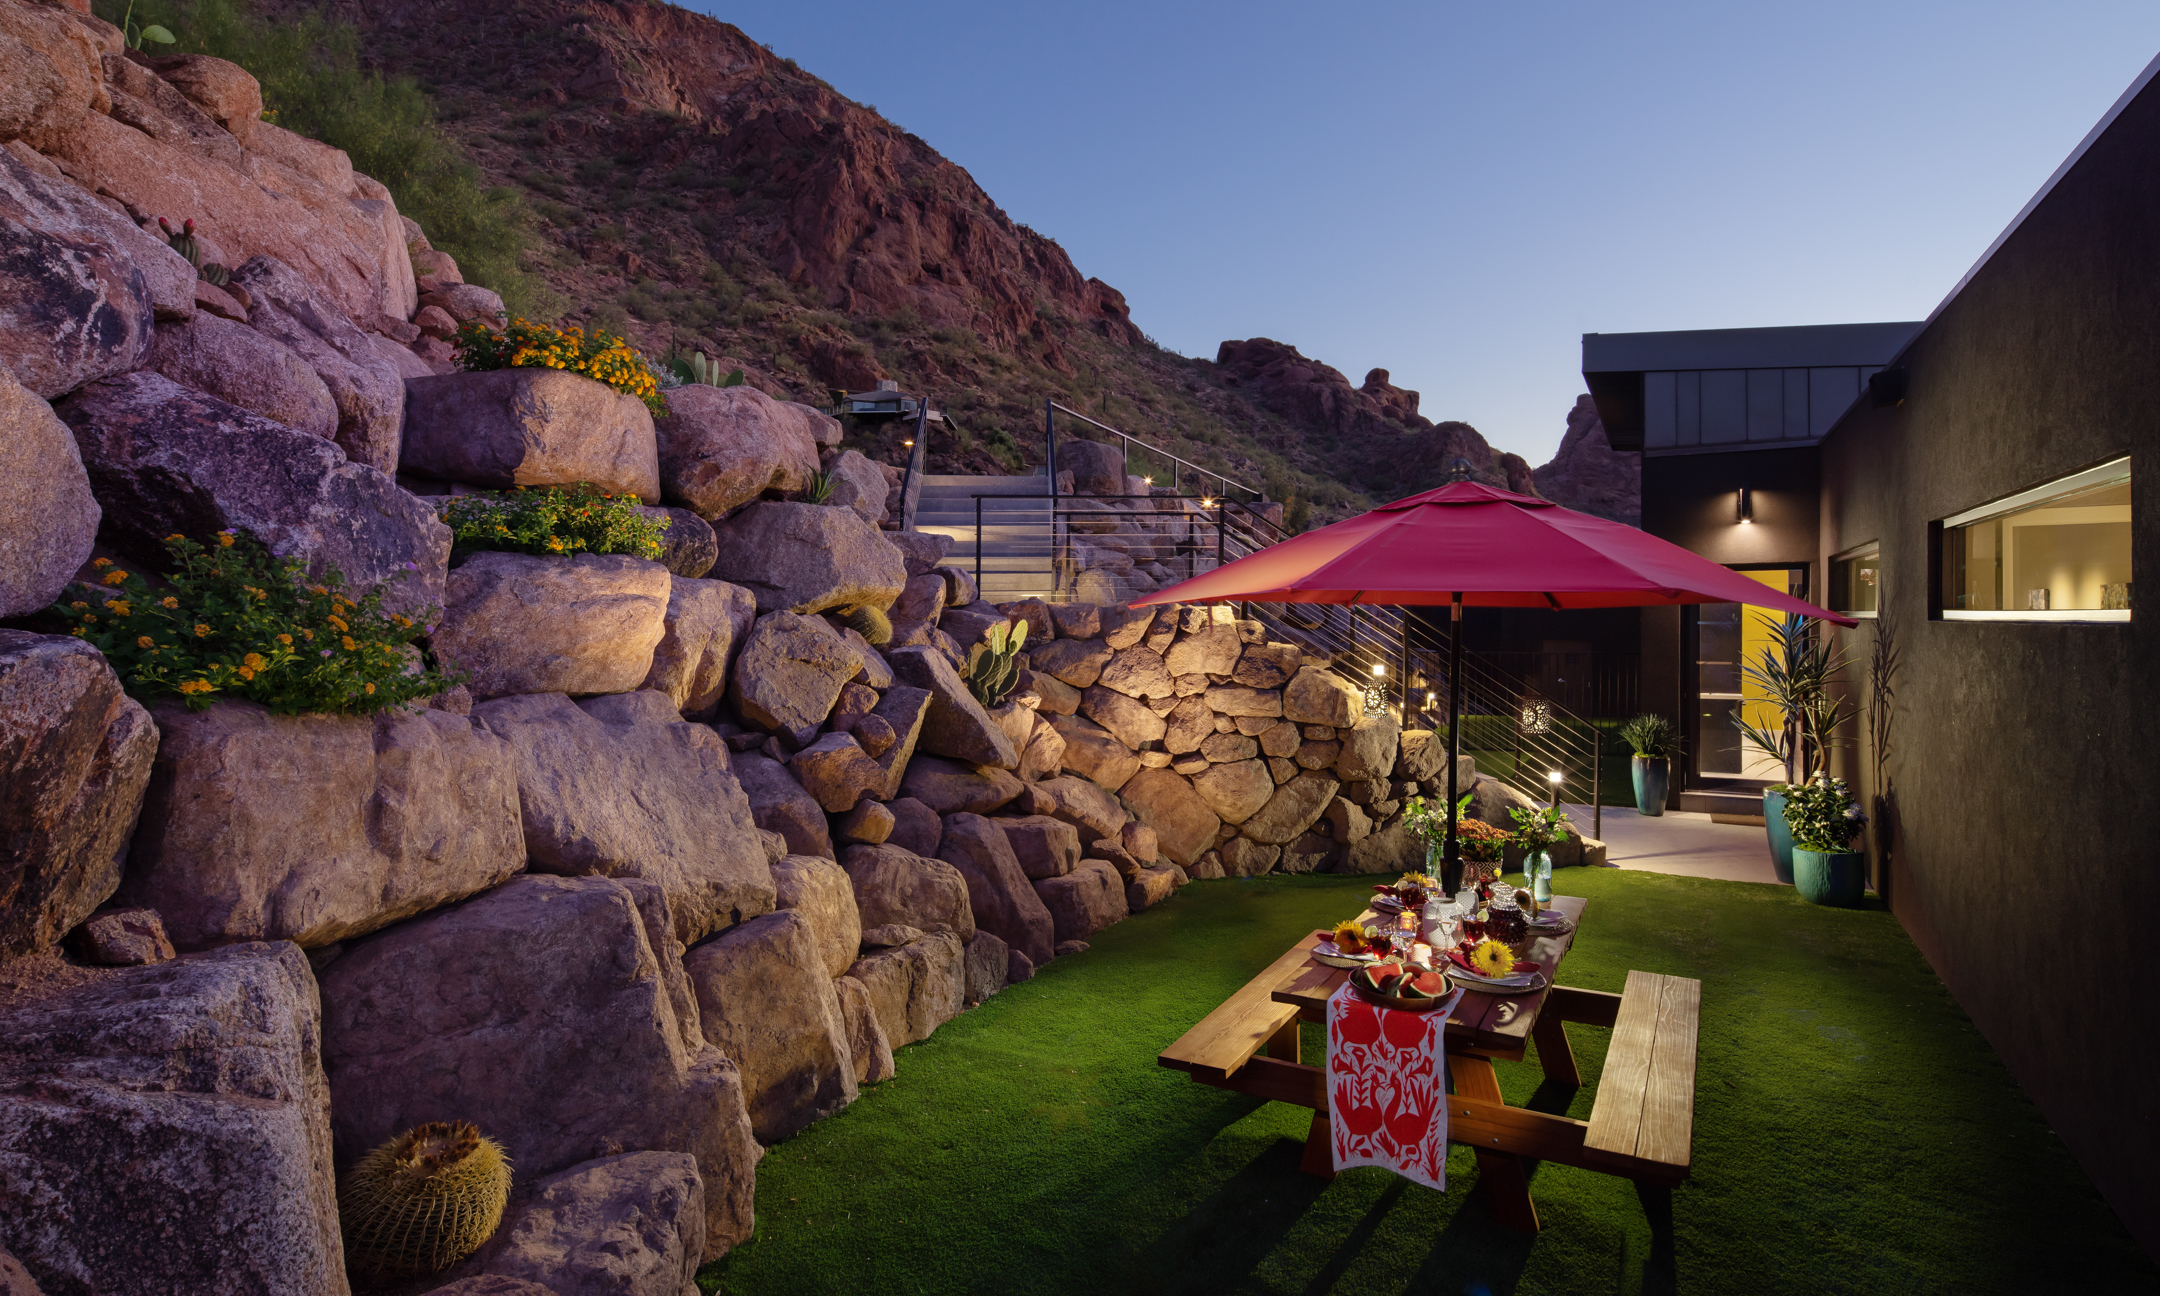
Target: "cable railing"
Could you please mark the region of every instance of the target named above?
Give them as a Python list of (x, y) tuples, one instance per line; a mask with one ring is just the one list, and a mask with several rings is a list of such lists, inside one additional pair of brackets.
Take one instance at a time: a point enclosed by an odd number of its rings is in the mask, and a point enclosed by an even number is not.
[[(1219, 471), (1205, 467), (1046, 398), (1045, 405), (1046, 468), (1052, 494), (1056, 489), (1056, 415), (1063, 414), (1116, 438), (1124, 454), (1124, 476), (1145, 476), (1153, 486), (1156, 473), (1132, 473), (1135, 446), (1142, 452), (1142, 467), (1155, 467), (1158, 462), (1169, 467), (1169, 487), (1173, 493), (1182, 493), (1188, 479), (1200, 483), (1201, 498), (1233, 497), (1236, 491), (1248, 497), (1242, 503), (1251, 503), (1263, 497), (1263, 491), (1230, 478)], [(1216, 484), (1211, 492), (1204, 484), (1211, 480)]]

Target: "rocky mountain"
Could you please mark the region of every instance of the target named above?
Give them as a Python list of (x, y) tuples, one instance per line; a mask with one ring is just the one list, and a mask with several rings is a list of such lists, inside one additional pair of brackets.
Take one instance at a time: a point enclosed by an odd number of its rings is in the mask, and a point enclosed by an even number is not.
[(1641, 520), (1641, 453), (1613, 451), (1591, 397), (1585, 393), (1568, 415), (1567, 430), (1553, 461), (1531, 473), (1536, 493), (1574, 509), (1638, 526)]
[[(1416, 464), (1415, 483), (1436, 484), (1459, 458), (1481, 479), (1530, 490), (1529, 465), (1495, 452), (1470, 425), (1421, 417), (1415, 394), (1390, 386), (1382, 369), (1353, 389), (1341, 373), (1264, 338), (1226, 344), (1213, 362), (1160, 349), (1135, 325), (1119, 290), (1082, 273), (1054, 240), (1012, 220), (961, 166), (729, 24), (675, 6), (626, 0), (400, 0), (362, 5), (346, 0), (340, 14), (361, 30), (363, 58), (389, 73), (414, 76), (437, 97), (445, 122), (493, 182), (522, 191), (535, 214), (541, 250), (533, 265), (570, 315), (628, 333), (650, 352), (705, 349), (773, 396), (819, 403), (887, 377), (932, 396), (954, 417), (954, 432), (929, 446), (940, 471), (1019, 472), (1041, 462), (1043, 401), (1050, 397), (1283, 499), (1305, 498), (1322, 521), (1401, 492), (1401, 464)], [(899, 431), (851, 427), (851, 444), (888, 461), (900, 457)]]

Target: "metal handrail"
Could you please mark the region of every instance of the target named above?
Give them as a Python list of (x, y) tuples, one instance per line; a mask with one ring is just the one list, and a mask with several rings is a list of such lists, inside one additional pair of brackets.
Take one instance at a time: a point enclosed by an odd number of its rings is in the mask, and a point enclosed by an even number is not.
[(1264, 498), (1264, 492), (1185, 459), (1169, 451), (1058, 403), (1053, 399), (1045, 398), (1046, 455), (1047, 473), (1051, 483), (1049, 493), (1056, 494), (1055, 441), (1055, 413), (1061, 412), (1102, 431), (1121, 438), (1125, 466), (1129, 470), (1132, 446), (1136, 442), (1150, 454), (1169, 460), (1172, 465), (1172, 489), (1179, 487), (1179, 466), (1192, 469), (1197, 476), (1214, 478), (1224, 487), (1222, 493), (1226, 498), (1231, 487), (1247, 492), (1256, 499)]

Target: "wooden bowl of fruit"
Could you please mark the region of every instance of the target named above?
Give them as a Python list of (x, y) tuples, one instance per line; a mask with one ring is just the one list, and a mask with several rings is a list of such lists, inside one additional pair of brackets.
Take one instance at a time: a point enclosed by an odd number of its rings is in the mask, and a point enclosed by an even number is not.
[(1406, 964), (1389, 960), (1359, 968), (1350, 975), (1349, 982), (1355, 992), (1368, 1001), (1387, 1008), (1415, 1012), (1431, 1012), (1450, 999), (1451, 989), (1446, 978), (1438, 972), (1412, 964)]

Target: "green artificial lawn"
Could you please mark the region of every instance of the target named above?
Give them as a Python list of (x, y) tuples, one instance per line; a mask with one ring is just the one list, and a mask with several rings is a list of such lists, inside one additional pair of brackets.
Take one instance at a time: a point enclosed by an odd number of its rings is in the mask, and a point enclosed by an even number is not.
[[(1655, 1242), (1630, 1182), (1557, 1165), (1537, 1166), (1530, 1182), (1545, 1230), (1528, 1236), (1494, 1226), (1477, 1194), (1473, 1154), (1452, 1148), (1444, 1195), (1370, 1167), (1324, 1182), (1297, 1172), (1311, 1112), (1202, 1086), (1156, 1064), (1155, 1054), (1309, 930), (1359, 912), (1370, 878), (1283, 877), (1207, 882), (1099, 934), (1090, 952), (1057, 962), (897, 1054), (898, 1076), (768, 1154), (758, 1169), (755, 1237), (700, 1274), (705, 1290), (732, 1293), (1609, 1293), (1997, 1293), (2160, 1291), (2155, 1270), (1887, 912), (1809, 907), (1788, 888), (1601, 869), (1564, 869), (1557, 889), (1589, 898), (1585, 925), (1560, 974), (1566, 984), (1618, 992), (1630, 967), (1704, 980), (1692, 1181), (1674, 1192), (1670, 1258)], [(1544, 1090), (1534, 1056), (1498, 1069), (1508, 1101), (1588, 1118), (1609, 1032), (1569, 1026), (1585, 1088)], [(1307, 1026), (1307, 1060), (1319, 1058), (1320, 1028)]]

